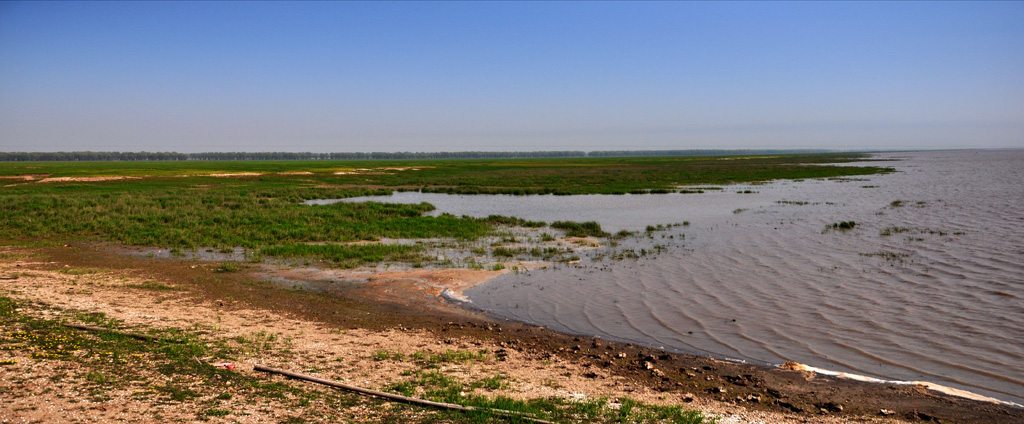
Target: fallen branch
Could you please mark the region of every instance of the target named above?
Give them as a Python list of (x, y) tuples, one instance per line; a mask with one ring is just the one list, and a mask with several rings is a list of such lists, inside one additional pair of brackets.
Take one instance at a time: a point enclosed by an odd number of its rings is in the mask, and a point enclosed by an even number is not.
[[(64, 323), (63, 325), (66, 327), (79, 329), (93, 331), (101, 331), (110, 332), (148, 341), (160, 341), (159, 337), (137, 333), (129, 332), (122, 332), (101, 327), (87, 325)], [(176, 340), (166, 340), (174, 342)]]
[(423, 399), (409, 397), (350, 385), (313, 376), (263, 366), (255, 365), (253, 370), (287, 376), (293, 378), (317, 383), (353, 392), (380, 397), (399, 402), (465, 412), (485, 412), (507, 417), (517, 418), (526, 421), (543, 424), (553, 424), (552, 422), (505, 410), (481, 408), (456, 404), (436, 402)]

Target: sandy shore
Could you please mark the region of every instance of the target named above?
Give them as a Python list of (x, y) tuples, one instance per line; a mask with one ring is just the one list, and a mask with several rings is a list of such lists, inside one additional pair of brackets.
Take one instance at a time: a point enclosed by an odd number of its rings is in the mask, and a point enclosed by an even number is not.
[[(214, 264), (175, 260), (161, 260), (112, 254), (94, 246), (30, 249), (0, 246), (0, 294), (23, 302), (23, 313), (34, 316), (71, 318), (82, 312), (100, 312), (132, 329), (165, 328), (201, 329), (211, 341), (272, 335), (273, 347), (240, 353), (233, 359), (238, 373), (251, 374), (256, 363), (377, 389), (406, 380), (415, 365), (409, 361), (381, 359), (381, 351), (397, 358), (459, 350), (492, 353), (483, 361), (441, 365), (444, 372), (470, 381), (500, 375), (509, 383), (500, 389), (480, 390), (481, 395), (526, 399), (557, 397), (566, 399), (627, 398), (658, 405), (682, 405), (721, 417), (721, 423), (788, 423), (907, 422), (938, 420), (942, 422), (1024, 422), (1024, 410), (945, 396), (922, 388), (846, 381), (811, 372), (767, 369), (683, 355), (671, 355), (645, 348), (559, 334), (537, 328), (492, 319), (450, 305), (439, 297), (446, 288), (455, 293), (493, 277), (498, 271), (420, 270), (387, 273), (347, 272), (333, 276), (352, 283), (299, 290), (283, 290), (280, 284), (254, 284), (253, 275), (273, 273), (257, 265), (240, 273), (215, 274)], [(139, 389), (128, 387), (100, 402), (82, 402), (70, 395), (85, 390), (80, 383), (87, 370), (54, 365), (54, 360), (33, 358), (16, 351), (5, 351), (0, 358), (18, 361), (1, 369), (0, 392), (13, 401), (0, 404), (0, 422), (151, 421), (155, 410), (164, 419), (190, 421), (203, 406), (200, 401), (172, 404), (131, 395)], [(279, 422), (296, 412), (278, 404), (253, 405), (244, 395), (221, 401), (237, 414), (209, 419), (236, 422)], [(342, 415), (356, 421), (375, 421), (366, 406), (353, 406)], [(301, 280), (309, 270), (276, 271), (277, 277)], [(267, 377), (283, 384), (303, 386), (303, 382)], [(309, 404), (313, 415), (324, 405)]]

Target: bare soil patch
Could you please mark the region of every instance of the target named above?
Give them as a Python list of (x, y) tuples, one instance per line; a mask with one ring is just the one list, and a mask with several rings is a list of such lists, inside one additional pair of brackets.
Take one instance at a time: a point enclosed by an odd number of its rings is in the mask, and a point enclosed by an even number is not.
[(69, 182), (101, 182), (125, 180), (135, 179), (139, 179), (142, 177), (124, 176), (90, 176), (86, 177), (54, 177), (44, 178), (37, 181), (39, 183)]

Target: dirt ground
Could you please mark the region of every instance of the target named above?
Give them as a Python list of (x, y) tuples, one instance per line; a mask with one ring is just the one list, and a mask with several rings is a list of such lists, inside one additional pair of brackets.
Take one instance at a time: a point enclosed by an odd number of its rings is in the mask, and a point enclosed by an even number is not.
[[(455, 351), (489, 353), (486, 360), (442, 364), (442, 371), (469, 381), (500, 375), (508, 384), (479, 394), (524, 399), (555, 397), (566, 399), (627, 398), (658, 405), (682, 405), (720, 417), (720, 423), (796, 423), (909, 422), (1024, 423), (1024, 411), (1013, 407), (952, 397), (920, 387), (862, 383), (798, 370), (772, 369), (685, 355), (672, 355), (638, 346), (560, 334), (545, 329), (492, 319), (442, 300), (444, 288), (456, 292), (494, 276), (496, 271), (420, 270), (390, 273), (343, 273), (307, 275), (255, 263), (236, 273), (217, 273), (217, 264), (126, 256), (92, 245), (39, 248), (0, 247), (0, 294), (26, 303), (23, 313), (41, 317), (67, 315), (66, 311), (101, 312), (130, 329), (167, 328), (201, 329), (210, 339), (265, 339), (269, 347), (242, 352), (234, 360), (234, 372), (256, 376), (256, 364), (310, 374), (376, 390), (409, 379), (416, 365), (401, 358)], [(0, 392), (11, 401), (0, 402), (0, 422), (194, 421), (199, 404), (168, 404), (126, 389), (109, 393), (104, 399), (83, 402), (79, 395), (88, 389), (63, 376), (85, 373), (72, 363), (58, 363), (9, 351), (0, 354), (17, 364), (0, 367)], [(205, 417), (211, 421), (238, 422), (280, 422), (291, 415), (283, 405), (252, 403), (239, 397), (222, 401), (241, 414)], [(373, 407), (355, 404), (347, 416), (356, 423), (368, 419)], [(280, 282), (305, 279), (319, 283), (297, 289)], [(309, 384), (263, 374), (267, 379), (297, 386)], [(278, 276), (277, 283), (260, 282), (255, 277)]]

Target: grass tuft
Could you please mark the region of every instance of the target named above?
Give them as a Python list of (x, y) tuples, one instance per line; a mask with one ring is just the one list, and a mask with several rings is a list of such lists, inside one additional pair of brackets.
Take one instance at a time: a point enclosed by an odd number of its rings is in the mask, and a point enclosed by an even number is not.
[(566, 236), (573, 237), (586, 237), (590, 236), (597, 237), (610, 237), (609, 233), (603, 231), (599, 223), (595, 221), (580, 222), (564, 221), (557, 221), (550, 224), (551, 228), (561, 229), (566, 231)]

